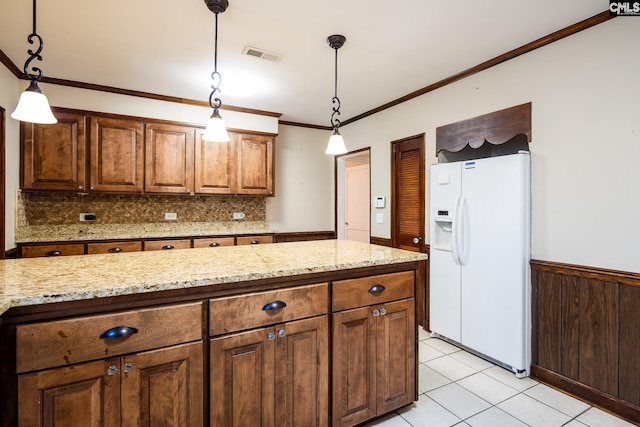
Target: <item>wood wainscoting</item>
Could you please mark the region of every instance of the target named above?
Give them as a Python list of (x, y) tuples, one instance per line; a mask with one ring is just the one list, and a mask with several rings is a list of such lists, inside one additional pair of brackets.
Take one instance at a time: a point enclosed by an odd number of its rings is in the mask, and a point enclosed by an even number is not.
[(299, 241), (320, 240), (324, 240), (335, 239), (336, 235), (335, 231), (313, 231), (309, 232), (288, 232), (276, 233), (274, 237), (274, 243), (293, 242)]
[(548, 384), (568, 392), (627, 419), (632, 422), (640, 424), (640, 364), (638, 360), (640, 353), (640, 274), (543, 261), (532, 260), (532, 359), (531, 376)]

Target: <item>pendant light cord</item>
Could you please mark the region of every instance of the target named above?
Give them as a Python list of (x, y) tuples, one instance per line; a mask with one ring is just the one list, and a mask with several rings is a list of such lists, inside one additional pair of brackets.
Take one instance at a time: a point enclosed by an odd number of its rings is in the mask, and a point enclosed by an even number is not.
[(42, 61), (42, 57), (40, 54), (43, 48), (43, 41), (41, 37), (37, 34), (36, 29), (36, 0), (33, 0), (33, 32), (28, 36), (28, 40), (29, 44), (35, 44), (34, 39), (37, 39), (38, 43), (36, 50), (28, 49), (27, 52), (29, 55), (29, 57), (25, 63), (23, 70), (25, 75), (29, 80), (36, 81), (40, 80), (42, 74), (42, 70), (38, 67), (32, 67), (31, 71), (36, 74), (31, 74), (29, 71), (29, 67), (32, 61), (36, 59), (39, 61)]
[(221, 99), (217, 97), (214, 98), (215, 94), (220, 91), (221, 76), (217, 69), (217, 56), (218, 34), (218, 14), (220, 13), (215, 13), (215, 22), (214, 55), (214, 70), (211, 76), (213, 82), (211, 86), (212, 91), (209, 97), (209, 103), (211, 107), (215, 110), (217, 110), (221, 107), (222, 103)]
[(334, 105), (332, 109), (333, 112), (331, 116), (331, 124), (335, 129), (339, 128), (341, 124), (340, 120), (336, 116), (340, 116), (340, 101), (337, 95), (337, 90), (338, 68), (338, 49), (334, 47), (335, 53), (335, 57), (334, 80), (334, 96), (332, 100), (332, 104)]

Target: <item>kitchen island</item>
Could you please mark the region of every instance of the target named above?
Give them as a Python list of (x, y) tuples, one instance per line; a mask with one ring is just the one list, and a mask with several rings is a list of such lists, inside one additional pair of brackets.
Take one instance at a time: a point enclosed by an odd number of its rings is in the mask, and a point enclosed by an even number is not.
[(417, 398), (416, 371), (415, 278), (419, 262), (426, 260), (426, 255), (355, 242), (330, 240), (278, 244), (50, 258), (5, 260), (0, 263), (0, 312), (2, 347), (2, 418), (4, 426), (45, 424), (86, 425), (99, 419), (98, 425), (136, 425), (158, 417), (182, 425), (354, 425), (410, 403)]

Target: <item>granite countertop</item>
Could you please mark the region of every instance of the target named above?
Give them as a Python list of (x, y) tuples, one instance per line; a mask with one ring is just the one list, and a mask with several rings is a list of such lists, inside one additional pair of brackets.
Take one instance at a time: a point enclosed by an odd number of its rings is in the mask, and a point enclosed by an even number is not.
[(157, 251), (96, 255), (84, 255), (48, 258), (10, 259), (0, 261), (0, 315), (12, 307), (34, 305), (178, 289), (279, 277), (426, 260), (428, 255), (398, 249), (344, 240), (313, 241), (166, 251)]
[(268, 226), (266, 222), (256, 221), (226, 221), (222, 222), (176, 222), (129, 224), (95, 224), (91, 223), (67, 225), (53, 225), (25, 226), (16, 228), (15, 240), (18, 243), (105, 240), (119, 240), (178, 237), (189, 236), (235, 235), (242, 234), (258, 234), (275, 233)]

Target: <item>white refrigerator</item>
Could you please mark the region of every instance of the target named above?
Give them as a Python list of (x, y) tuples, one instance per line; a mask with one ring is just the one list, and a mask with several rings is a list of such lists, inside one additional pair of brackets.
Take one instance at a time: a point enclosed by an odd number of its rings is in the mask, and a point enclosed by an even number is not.
[(529, 376), (531, 357), (530, 249), (531, 219), (530, 156), (527, 151), (516, 154), (458, 162), (431, 165), (430, 206), (430, 327), (432, 334), (454, 342), (475, 353), (513, 371), (519, 377)]

